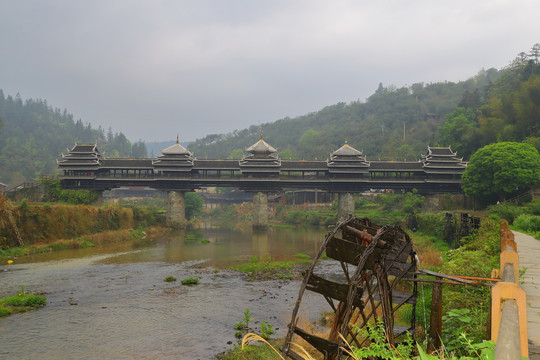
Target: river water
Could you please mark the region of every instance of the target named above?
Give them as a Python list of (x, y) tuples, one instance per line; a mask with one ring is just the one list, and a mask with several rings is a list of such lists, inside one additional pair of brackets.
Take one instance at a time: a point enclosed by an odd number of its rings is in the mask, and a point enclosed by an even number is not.
[[(263, 319), (277, 328), (275, 336), (284, 336), (301, 282), (288, 280), (270, 281), (248, 281), (245, 276), (222, 268), (248, 259), (252, 256), (264, 256), (268, 254), (275, 260), (294, 259), (294, 254), (303, 253), (314, 257), (324, 239), (324, 230), (302, 229), (271, 229), (263, 233), (255, 233), (212, 228), (197, 230), (196, 241), (189, 230), (172, 233), (152, 246), (138, 249), (120, 246), (61, 251), (18, 259), (11, 265), (0, 265), (0, 297), (16, 294), (24, 283), (26, 292), (44, 292), (49, 303), (41, 309), (0, 319), (0, 359), (212, 359), (214, 355), (232, 347), (228, 342), (236, 343), (234, 324), (242, 320), (244, 310), (248, 307), (253, 315), (255, 331)], [(304, 320), (315, 322), (328, 307), (323, 297), (303, 297)], [(199, 286), (183, 286), (179, 282), (169, 283), (162, 281), (167, 276), (173, 276), (179, 280), (190, 277), (199, 277)], [(201, 237), (209, 240), (209, 244), (201, 242)]]

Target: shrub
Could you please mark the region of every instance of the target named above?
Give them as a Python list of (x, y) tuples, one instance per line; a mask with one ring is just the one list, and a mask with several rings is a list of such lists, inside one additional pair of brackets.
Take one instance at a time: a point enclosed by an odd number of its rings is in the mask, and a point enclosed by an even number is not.
[(506, 203), (500, 203), (502, 204), (493, 205), (488, 208), (490, 215), (495, 215), (501, 219), (506, 219), (511, 225), (517, 217), (523, 213), (523, 208), (518, 206)]
[(536, 215), (531, 215), (521, 214), (523, 215), (519, 215), (514, 221), (514, 224), (513, 224), (516, 229), (521, 230), (527, 232), (535, 232), (540, 231), (540, 216)]
[(165, 282), (175, 282), (177, 279), (175, 277), (171, 276), (166, 276), (164, 279)]
[(538, 199), (532, 201), (525, 206), (526, 212), (528, 214), (535, 215), (539, 215), (540, 217), (540, 199)]
[(431, 235), (440, 238), (442, 238), (444, 226), (444, 214), (424, 213), (421, 214), (417, 214), (418, 230), (427, 235)]
[(188, 278), (181, 280), (181, 284), (184, 285), (197, 285), (199, 283), (199, 279), (197, 278)]

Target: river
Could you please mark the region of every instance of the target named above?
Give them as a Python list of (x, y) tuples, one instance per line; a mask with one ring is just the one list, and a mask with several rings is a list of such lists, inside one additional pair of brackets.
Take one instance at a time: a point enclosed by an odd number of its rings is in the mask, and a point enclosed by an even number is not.
[[(176, 232), (148, 247), (133, 250), (125, 245), (53, 252), (18, 259), (12, 265), (0, 265), (0, 297), (16, 294), (24, 284), (26, 292), (44, 292), (49, 303), (41, 309), (0, 319), (0, 359), (213, 359), (214, 355), (230, 348), (236, 343), (234, 324), (242, 320), (246, 307), (253, 314), (255, 331), (263, 319), (277, 329), (275, 337), (284, 336), (301, 282), (288, 280), (250, 282), (242, 275), (223, 268), (256, 256), (270, 255), (275, 260), (294, 259), (294, 254), (303, 253), (314, 257), (324, 239), (324, 230), (302, 229), (271, 229), (263, 233), (244, 232), (217, 228), (199, 229), (195, 237), (189, 230)], [(310, 309), (302, 315), (306, 320), (315, 322), (328, 307), (323, 297), (303, 298), (303, 309)], [(195, 286), (182, 286), (179, 280), (196, 276), (201, 281)], [(174, 276), (179, 281), (172, 283), (164, 282), (165, 276)], [(200, 238), (209, 240), (201, 243)]]

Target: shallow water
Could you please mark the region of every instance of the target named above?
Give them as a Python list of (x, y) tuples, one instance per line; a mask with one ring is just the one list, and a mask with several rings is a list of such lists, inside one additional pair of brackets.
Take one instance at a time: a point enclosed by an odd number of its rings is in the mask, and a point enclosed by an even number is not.
[[(293, 259), (298, 252), (314, 256), (324, 239), (325, 232), (321, 230), (272, 229), (264, 233), (241, 232), (222, 229), (204, 229), (193, 235), (193, 231), (183, 231), (174, 233), (150, 247), (134, 250), (121, 246), (62, 251), (34, 256), (18, 260), (14, 264), (0, 266), (0, 297), (15, 294), (23, 283), (28, 292), (45, 292), (49, 303), (44, 308), (0, 319), (0, 359), (74, 359), (212, 359), (215, 354), (231, 347), (227, 342), (236, 342), (234, 324), (242, 320), (244, 309), (249, 308), (255, 320), (255, 331), (263, 319), (279, 329), (275, 336), (284, 336), (294, 303), (297, 298), (300, 282), (287, 280), (255, 282), (246, 281), (244, 276), (227, 270), (214, 271), (215, 266), (224, 267), (257, 256), (269, 255), (278, 260)], [(327, 305), (322, 297), (303, 298), (303, 309), (311, 309), (303, 317), (315, 322)], [(167, 283), (162, 280), (169, 275), (177, 278), (198, 277), (200, 281), (198, 286), (181, 286), (179, 282)], [(201, 237), (210, 240), (207, 244), (200, 242)]]

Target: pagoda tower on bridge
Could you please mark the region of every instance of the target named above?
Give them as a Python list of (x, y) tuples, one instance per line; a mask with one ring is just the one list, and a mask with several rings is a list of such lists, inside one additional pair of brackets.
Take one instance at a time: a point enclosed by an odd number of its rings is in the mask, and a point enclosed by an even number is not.
[(245, 156), (239, 163), (242, 174), (246, 177), (259, 177), (263, 178), (270, 177), (279, 177), (281, 165), (281, 160), (276, 156), (277, 150), (266, 142), (263, 139), (262, 132), (260, 139), (254, 144), (246, 149), (244, 150), (250, 153), (250, 155)]

